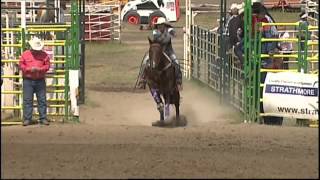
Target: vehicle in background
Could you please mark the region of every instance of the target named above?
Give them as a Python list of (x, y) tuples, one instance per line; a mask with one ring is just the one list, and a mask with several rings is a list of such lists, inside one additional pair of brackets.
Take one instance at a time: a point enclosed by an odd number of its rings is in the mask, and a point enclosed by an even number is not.
[(180, 4), (179, 0), (136, 0), (132, 1), (129, 1), (123, 8), (121, 12), (121, 20), (130, 24), (134, 24), (139, 25), (147, 24), (152, 27), (159, 17), (164, 17), (167, 21), (172, 22), (178, 21), (180, 16)]

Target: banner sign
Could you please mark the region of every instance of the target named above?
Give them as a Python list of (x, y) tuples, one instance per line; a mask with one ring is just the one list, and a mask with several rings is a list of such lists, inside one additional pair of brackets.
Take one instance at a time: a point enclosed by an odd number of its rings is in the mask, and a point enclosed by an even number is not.
[(318, 86), (318, 74), (306, 74), (291, 72), (272, 73), (268, 72), (265, 80), (263, 92), (263, 105), (264, 113), (267, 113), (273, 116), (277, 116), (294, 118), (309, 119), (318, 119), (318, 111), (319, 113), (318, 104), (319, 89)]

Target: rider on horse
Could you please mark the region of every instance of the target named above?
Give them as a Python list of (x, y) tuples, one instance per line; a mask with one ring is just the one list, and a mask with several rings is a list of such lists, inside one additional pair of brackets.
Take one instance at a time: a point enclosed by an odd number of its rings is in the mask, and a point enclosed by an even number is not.
[[(172, 61), (175, 68), (176, 81), (177, 83), (178, 89), (182, 89), (182, 74), (181, 72), (179, 63), (177, 59), (174, 51), (172, 47), (171, 38), (175, 36), (176, 34), (174, 30), (171, 25), (167, 23), (166, 19), (160, 16), (155, 24), (155, 28), (152, 33), (152, 39), (162, 44), (166, 47), (164, 51)], [(138, 88), (145, 88), (146, 82), (145, 70), (147, 65), (149, 65), (149, 53), (145, 53), (147, 54), (143, 60), (141, 70), (142, 73), (140, 73), (139, 82)]]

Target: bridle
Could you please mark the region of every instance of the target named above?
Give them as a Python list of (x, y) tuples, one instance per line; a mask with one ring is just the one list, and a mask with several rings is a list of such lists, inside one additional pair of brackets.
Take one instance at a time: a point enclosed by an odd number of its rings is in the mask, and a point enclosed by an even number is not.
[[(158, 71), (161, 73), (166, 70), (171, 66), (172, 66), (172, 62), (169, 56), (163, 51), (162, 52), (162, 53), (166, 58), (169, 62), (165, 67)], [(161, 48), (161, 45), (157, 43), (153, 44), (152, 43), (150, 47), (157, 47)], [(150, 65), (153, 70), (155, 67), (153, 67), (153, 59), (152, 61), (150, 57), (149, 56), (150, 60)], [(164, 47), (163, 49), (165, 49)]]

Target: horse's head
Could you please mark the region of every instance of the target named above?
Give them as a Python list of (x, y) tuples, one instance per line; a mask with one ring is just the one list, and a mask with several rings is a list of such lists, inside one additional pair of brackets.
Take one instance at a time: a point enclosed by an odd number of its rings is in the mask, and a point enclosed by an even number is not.
[(148, 37), (150, 47), (149, 50), (149, 57), (151, 64), (151, 68), (155, 68), (155, 69), (159, 68), (160, 62), (161, 64), (161, 59), (163, 56), (163, 44), (162, 44), (159, 42), (152, 40)]

